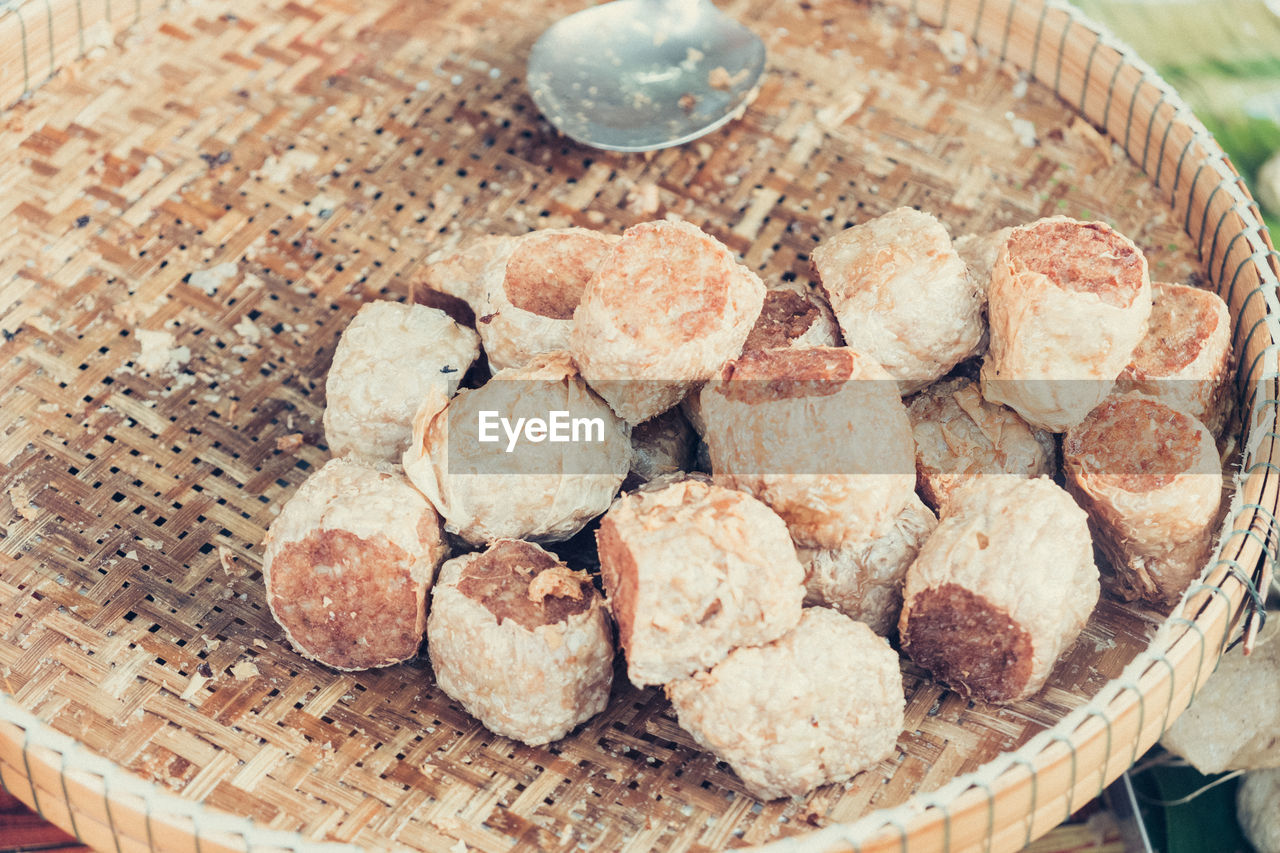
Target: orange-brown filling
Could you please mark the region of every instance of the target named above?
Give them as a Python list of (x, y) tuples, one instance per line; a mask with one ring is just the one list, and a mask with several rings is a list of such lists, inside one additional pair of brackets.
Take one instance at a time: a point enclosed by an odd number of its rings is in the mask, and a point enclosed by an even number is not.
[(1015, 265), (1045, 276), (1065, 291), (1096, 294), (1106, 304), (1127, 308), (1141, 289), (1143, 261), (1140, 251), (1122, 236), (1102, 224), (1067, 221), (1048, 221), (1026, 228), (1015, 229), (1008, 241), (1009, 256)]
[[(464, 569), (457, 584), (458, 590), (467, 597), (480, 603), (494, 615), (499, 624), (509, 619), (527, 629), (564, 622), (572, 615), (586, 611), (590, 607), (592, 590), (585, 574), (579, 575), (579, 584), (574, 591), (561, 584), (551, 585), (539, 584), (532, 596), (530, 588), (540, 573), (564, 568), (555, 557), (529, 543), (516, 540), (498, 541)], [(560, 576), (573, 576), (563, 571)]]
[(1154, 401), (1140, 398), (1107, 399), (1093, 411), (1080, 426), (1070, 431), (1064, 440), (1064, 453), (1078, 463), (1088, 475), (1132, 492), (1154, 491), (1167, 485), (1177, 476), (1191, 469), (1199, 456), (1199, 435), (1191, 417)]
[(598, 233), (569, 233), (541, 235), (523, 240), (508, 260), (503, 286), (508, 300), (517, 308), (549, 318), (565, 320), (571, 319), (589, 279), (611, 248), (611, 242)]
[(853, 360), (850, 351), (838, 348), (804, 348), (800, 349), (775, 349), (745, 353), (739, 359), (729, 362), (714, 389), (730, 401), (754, 404), (779, 400), (829, 396), (838, 392), (853, 374)]
[(804, 335), (817, 322), (821, 315), (818, 307), (799, 293), (789, 290), (771, 290), (766, 292), (761, 313), (746, 340), (742, 351), (748, 352), (788, 346), (790, 342)]

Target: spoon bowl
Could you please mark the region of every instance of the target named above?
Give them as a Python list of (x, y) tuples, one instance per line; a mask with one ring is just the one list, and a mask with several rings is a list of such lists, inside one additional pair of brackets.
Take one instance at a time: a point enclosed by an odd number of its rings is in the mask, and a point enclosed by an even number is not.
[(764, 43), (746, 27), (720, 12), (709, 0), (615, 0), (568, 16), (546, 30), (532, 48), (526, 77), (534, 102), (552, 124), (571, 138), (597, 148), (624, 151), (645, 151), (679, 145), (713, 131), (744, 111), (756, 92), (765, 59)]

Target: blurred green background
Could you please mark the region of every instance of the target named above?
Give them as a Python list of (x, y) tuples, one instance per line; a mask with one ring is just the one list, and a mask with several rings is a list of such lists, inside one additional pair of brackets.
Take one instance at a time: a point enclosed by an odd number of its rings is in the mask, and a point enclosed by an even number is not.
[[(1256, 199), (1259, 195), (1257, 181), (1259, 169), (1268, 158), (1280, 152), (1280, 0), (1072, 0), (1077, 6), (1129, 44), (1176, 88), (1217, 139), (1248, 183)], [(1264, 210), (1274, 240), (1280, 232), (1280, 210)]]

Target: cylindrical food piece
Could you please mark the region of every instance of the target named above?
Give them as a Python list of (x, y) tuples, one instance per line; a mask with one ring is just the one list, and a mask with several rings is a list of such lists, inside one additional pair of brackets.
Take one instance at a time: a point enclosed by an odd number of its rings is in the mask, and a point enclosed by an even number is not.
[(574, 571), (550, 553), (531, 543), (503, 538), (481, 553), (471, 553), (445, 562), (433, 591), (427, 629), (428, 649), (437, 685), (493, 732), (535, 746), (554, 741), (605, 708), (611, 687), (613, 654), (612, 633), (602, 598), (585, 572)]
[(1095, 606), (1100, 590), (1086, 515), (1063, 489), (1046, 477), (1025, 479), (998, 476), (977, 478), (954, 491), (938, 525), (908, 571), (899, 628), (903, 651), (938, 679), (964, 695), (996, 704), (1025, 699), (1040, 690), (1062, 652), (1075, 640)]
[(1231, 356), (1231, 327), (1227, 305), (1216, 293), (1198, 288), (1178, 284), (1152, 283), (1153, 305), (1146, 332), (1134, 353), (1132, 360), (1120, 375), (1118, 385), (1121, 390), (1134, 390), (1159, 400), (1176, 409), (1188, 412), (1203, 422), (1215, 436), (1222, 434), (1230, 403), (1227, 381)]
[(419, 401), (433, 388), (450, 395), (480, 351), (477, 335), (437, 309), (386, 301), (376, 301), (364, 304), (341, 335), (326, 381), (326, 406), (323, 417), (326, 439), (333, 456), (350, 455), (365, 463), (380, 461), (398, 463), (411, 437), (413, 416)]
[(750, 492), (771, 506), (787, 523), (796, 542), (807, 548), (836, 548), (885, 534), (912, 494), (915, 482), (915, 451), (909, 421), (895, 383), (874, 359), (848, 348), (815, 348), (799, 350), (778, 349), (745, 354), (725, 366), (718, 379), (705, 385), (700, 398), (715, 481)]
[(466, 303), (475, 311), (480, 307), (484, 293), (484, 273), (490, 262), (496, 255), (508, 253), (516, 237), (508, 235), (485, 235), (468, 242), (465, 246), (450, 252), (437, 252), (428, 257), (422, 283), (426, 288), (461, 300)]
[(1135, 244), (1104, 223), (1053, 217), (1014, 229), (998, 254), (988, 295), (990, 343), (981, 371), (982, 392), (985, 399), (1010, 406), (1031, 424), (1058, 433), (1080, 422), (1109, 393), (1144, 333), (1152, 302), (1146, 259)]
[(373, 470), (344, 459), (331, 459), (300, 486), (272, 523), (264, 541), (263, 573), (268, 606), (290, 642), (303, 655), (337, 669), (352, 670), (389, 665), (414, 657), (421, 643), (426, 620), (425, 601), (437, 567), (448, 553), (435, 508), (396, 470)]
[(800, 617), (804, 574), (784, 524), (767, 506), (746, 494), (691, 478), (642, 488), (620, 498), (603, 518), (596, 536), (605, 589), (626, 657), (629, 679), (638, 686), (663, 683), (711, 667), (737, 646), (766, 643), (793, 627)]
[(1237, 817), (1245, 837), (1258, 853), (1280, 853), (1280, 768), (1255, 771), (1245, 774), (1237, 793)]
[(415, 418), (413, 438), (404, 455), (405, 472), (446, 518), (446, 529), (477, 545), (507, 537), (559, 542), (570, 537), (609, 506), (630, 468), (630, 430), (582, 380), (565, 352), (537, 355), (528, 366), (499, 372), (480, 388), (464, 390), (447, 403), (437, 395), (425, 398)]
[(896, 628), (901, 608), (904, 576), (923, 543), (937, 526), (937, 516), (913, 494), (888, 532), (876, 538), (831, 550), (797, 548), (797, 554), (806, 571), (806, 606), (820, 605), (833, 608), (856, 620), (867, 624), (875, 633), (886, 636)]
[(512, 239), (492, 255), (482, 274), (479, 304), (476, 308), (476, 327), (493, 370), (525, 366), (535, 354), (567, 350), (575, 311), (590, 277), (619, 237), (581, 228), (538, 230)]
[(674, 408), (634, 427), (631, 434), (632, 452), (631, 468), (628, 481), (636, 485), (641, 485), (662, 476), (692, 470), (698, 437), (678, 407)]
[(691, 224), (657, 220), (630, 227), (594, 273), (575, 314), (570, 349), (586, 381), (628, 422), (636, 425), (676, 405), (692, 386), (711, 377), (724, 361), (738, 354), (764, 303), (764, 286), (754, 274), (736, 262), (727, 248)]
[(796, 628), (764, 646), (739, 648), (709, 671), (670, 683), (666, 689), (681, 725), (698, 743), (732, 766), (748, 790), (761, 800), (803, 795), (823, 784), (842, 781), (893, 755), (904, 724), (905, 701), (898, 657), (886, 642), (864, 625), (825, 607), (807, 608)]
[(967, 234), (955, 239), (953, 246), (966, 265), (971, 280), (979, 297), (982, 309), (982, 330), (979, 339), (965, 359), (983, 356), (988, 348), (989, 336), (987, 317), (987, 298), (995, 262), (1000, 249), (1012, 231), (1012, 227), (1005, 227), (983, 234)]
[(813, 289), (798, 280), (769, 286), (765, 294), (762, 309), (743, 346), (743, 352), (779, 348), (804, 348), (820, 346), (839, 346), (843, 342), (833, 313), (820, 289)]
[(899, 384), (902, 395), (920, 390), (973, 352), (982, 334), (981, 299), (944, 226), (934, 216), (904, 206), (822, 241), (812, 252), (812, 268), (829, 297), (846, 344), (877, 359)]
[(936, 509), (941, 509), (953, 488), (977, 476), (1003, 474), (1024, 477), (1052, 476), (1056, 471), (1057, 456), (1056, 441), (1052, 434), (1030, 426), (1012, 409), (983, 399), (975, 382), (964, 377), (934, 384), (913, 399), (907, 408), (916, 444), (917, 488), (926, 502)]
[(1223, 484), (1220, 461), (1212, 434), (1195, 417), (1135, 393), (1107, 399), (1064, 436), (1063, 451), (1067, 487), (1089, 514), (1098, 546), (1106, 553), (1115, 571), (1120, 593), (1127, 599), (1138, 598), (1163, 605), (1175, 601), (1205, 566), (1212, 549)]

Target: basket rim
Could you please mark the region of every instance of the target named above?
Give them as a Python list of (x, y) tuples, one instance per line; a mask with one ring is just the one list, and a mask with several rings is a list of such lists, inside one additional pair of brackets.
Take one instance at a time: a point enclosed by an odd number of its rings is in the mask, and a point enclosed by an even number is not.
[[(1116, 53), (1118, 65), (1134, 69), (1171, 113), (1170, 124), (1191, 135), (1178, 161), (1170, 197), (1158, 199), (1176, 210), (1184, 160), (1195, 147), (1201, 148), (1197, 171), (1188, 191), (1185, 233), (1192, 235), (1191, 206), (1205, 166), (1218, 181), (1208, 190), (1210, 202), (1220, 193), (1239, 222), (1228, 225), (1231, 240), (1221, 246), (1218, 238), (1228, 218), (1224, 212), (1205, 253), (1210, 204), (1206, 205), (1198, 242), (1206, 268), (1211, 269), (1221, 250), (1219, 282), (1226, 278), (1228, 259), (1241, 236), (1252, 250), (1232, 277), (1232, 290), (1245, 265), (1256, 272), (1265, 300), (1267, 344), (1247, 367), (1241, 357), (1236, 380), (1245, 379), (1240, 401), (1248, 400), (1242, 468), (1234, 479), (1231, 505), (1212, 561), (1158, 629), (1150, 644), (1090, 700), (1026, 742), (931, 792), (917, 793), (900, 805), (871, 812), (858, 819), (765, 844), (760, 849), (782, 851), (807, 849), (906, 850), (923, 836), (942, 840), (938, 849), (976, 849), (953, 846), (952, 826), (962, 820), (986, 821), (985, 849), (992, 849), (994, 833), (1026, 823), (1024, 845), (1035, 838), (1037, 806), (1037, 779), (1066, 758), (1073, 766), (1064, 809), (1052, 826), (1097, 794), (1148, 748), (1186, 707), (1208, 677), (1240, 621), (1261, 602), (1255, 578), (1264, 562), (1274, 563), (1273, 546), (1280, 503), (1277, 420), (1280, 415), (1280, 280), (1275, 249), (1249, 192), (1217, 143), (1168, 83), (1118, 37), (1065, 0), (1007, 1), (1010, 25), (1019, 5), (1044, 19), (1052, 13), (1068, 16), (1062, 36), (1073, 26), (1093, 34), (1098, 45)], [(268, 829), (251, 820), (181, 797), (99, 755), (22, 708), (13, 696), (0, 690), (0, 782), (47, 818), (79, 837), (69, 785), (100, 797), (110, 821), (113, 808), (143, 813), (149, 832), (153, 820), (209, 843), (209, 849), (330, 851), (360, 849), (351, 845), (307, 839), (297, 832)], [(903, 9), (927, 25), (948, 30), (956, 0), (876, 0)], [(1098, 776), (1089, 796), (1076, 796), (1077, 748), (1104, 735), (1108, 744), (1101, 767), (1085, 767), (1084, 776)], [(997, 826), (996, 799), (1022, 788), (1031, 781), (1030, 814)], [(60, 777), (64, 812), (47, 815), (31, 765)], [(1139, 714), (1129, 762), (1112, 762), (1113, 722)], [(1040, 33), (1027, 73), (1060, 93), (1057, 82), (1038, 71)], [(1124, 147), (1129, 158), (1146, 172), (1151, 126), (1139, 161), (1126, 129)], [(1198, 654), (1193, 677), (1178, 689), (1178, 668)], [(1169, 700), (1152, 714), (1146, 698), (1167, 692)], [(1009, 62), (1009, 29), (1004, 42), (990, 59)], [(0, 7), (0, 26), (27, 5)], [(1120, 142), (1110, 131), (1111, 96), (1101, 123), (1109, 140)], [(981, 0), (970, 39), (977, 39), (986, 1)], [(22, 764), (2, 760), (6, 749), (20, 751)], [(1161, 190), (1164, 144), (1153, 183)], [(71, 0), (43, 0), (46, 7)]]

